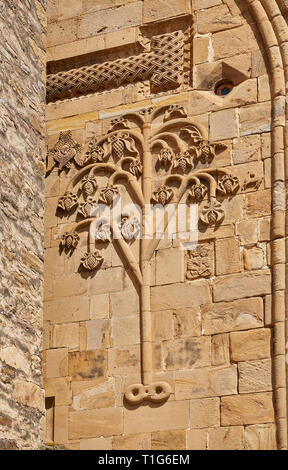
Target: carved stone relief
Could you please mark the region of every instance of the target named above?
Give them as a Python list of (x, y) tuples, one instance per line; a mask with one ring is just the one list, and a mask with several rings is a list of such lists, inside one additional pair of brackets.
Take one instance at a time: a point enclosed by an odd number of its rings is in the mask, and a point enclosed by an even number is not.
[[(109, 223), (104, 213), (95, 212), (94, 207), (96, 203), (101, 203), (109, 212), (123, 185), (132, 202), (140, 206), (143, 220), (147, 217), (147, 206), (158, 204), (163, 207), (170, 203), (176, 206), (181, 202), (188, 205), (196, 203), (199, 207), (199, 223), (205, 226), (213, 226), (222, 222), (226, 215), (222, 206), (223, 199), (233, 197), (240, 190), (241, 185), (236, 175), (231, 174), (231, 169), (211, 167), (218, 154), (226, 149), (226, 145), (207, 141), (197, 126), (188, 119), (184, 108), (177, 106), (165, 106), (157, 109), (147, 108), (137, 113), (131, 113), (112, 120), (109, 132), (101, 137), (92, 139), (84, 150), (74, 142), (69, 131), (61, 134), (54, 148), (48, 152), (48, 171), (58, 165), (61, 172), (68, 162), (68, 170), (73, 165), (78, 171), (70, 178), (63, 196), (59, 197), (58, 210), (69, 217), (77, 211), (77, 216), (82, 220), (70, 223), (61, 240), (61, 246), (72, 253), (79, 241), (78, 230), (88, 227), (88, 250), (81, 260), (81, 268), (91, 272), (99, 270), (104, 260), (102, 254), (95, 249), (96, 242), (113, 242), (120, 252), (126, 265), (134, 277), (140, 291), (140, 304), (142, 363), (142, 384), (131, 385), (126, 391), (125, 399), (135, 404), (147, 399), (153, 402), (160, 402), (170, 397), (171, 389), (167, 383), (153, 383), (152, 350), (152, 328), (150, 302), (151, 270), (150, 261), (160, 241), (154, 237), (145, 239), (145, 230), (140, 237), (142, 225), (136, 214), (124, 214), (118, 224)], [(213, 270), (210, 247), (206, 244), (187, 254), (187, 266), (186, 279), (191, 281), (199, 277), (209, 277)], [(134, 255), (133, 243), (138, 236), (140, 246), (139, 259)], [(91, 228), (96, 221), (97, 225), (93, 240)], [(103, 173), (106, 178), (106, 183), (103, 187)], [(64, 146), (66, 158), (62, 157)], [(169, 221), (164, 224), (166, 229)]]
[(139, 81), (143, 82), (147, 80), (151, 81), (151, 91), (154, 93), (161, 91), (169, 90), (179, 86), (183, 77), (184, 57), (184, 38), (182, 30), (156, 36), (151, 39), (150, 52), (145, 52), (140, 55), (94, 65), (82, 67), (52, 74), (47, 75), (47, 102), (63, 99), (118, 87), (127, 84)]

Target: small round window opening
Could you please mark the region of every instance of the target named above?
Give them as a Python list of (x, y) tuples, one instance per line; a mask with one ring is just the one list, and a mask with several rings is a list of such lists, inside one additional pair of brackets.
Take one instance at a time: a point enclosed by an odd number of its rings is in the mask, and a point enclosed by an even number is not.
[(224, 97), (230, 93), (233, 89), (234, 88), (234, 84), (232, 82), (226, 81), (220, 84), (216, 85), (215, 90), (216, 95)]

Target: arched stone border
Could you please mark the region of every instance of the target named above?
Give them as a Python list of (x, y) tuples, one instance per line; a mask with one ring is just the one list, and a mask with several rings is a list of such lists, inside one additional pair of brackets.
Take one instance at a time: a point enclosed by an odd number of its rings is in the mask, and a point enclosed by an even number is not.
[(270, 66), (272, 82), (271, 90), (272, 94), (272, 216), (271, 239), (272, 277), (272, 304), (273, 326), (274, 331), (272, 364), (273, 370), (273, 386), (278, 449), (287, 449), (287, 394), (286, 390), (287, 378), (285, 355), (286, 331), (286, 309), (288, 305), (288, 266), (286, 252), (288, 248), (287, 240), (288, 228), (288, 218), (286, 214), (286, 204), (285, 189), (288, 170), (288, 128), (285, 121), (288, 116), (286, 101), (286, 89), (285, 82), (288, 83), (288, 27), (280, 9), (283, 5), (282, 0), (245, 0), (249, 7), (263, 40)]

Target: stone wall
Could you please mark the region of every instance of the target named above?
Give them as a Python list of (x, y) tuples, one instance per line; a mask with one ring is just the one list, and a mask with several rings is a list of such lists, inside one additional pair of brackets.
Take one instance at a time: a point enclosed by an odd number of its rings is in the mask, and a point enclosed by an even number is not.
[(10, 449), (39, 448), (43, 439), (42, 429), (44, 420), (44, 395), (42, 389), (42, 330), (43, 244), (44, 180), (45, 161), (43, 140), (45, 136), (44, 104), (45, 100), (45, 40), (46, 23), (45, 0), (38, 1), (24, 0), (0, 0), (0, 7), (0, 149), (0, 236), (1, 243), (0, 269), (1, 273), (0, 302), (0, 449)]
[[(283, 65), (277, 42), (277, 19), (281, 18), (282, 32), (288, 28), (275, 2), (234, 0), (173, 0), (167, 2), (158, 1), (75, 1), (49, 1), (48, 40), (48, 161), (46, 185), (45, 273), (45, 384), (47, 400), (48, 440), (74, 449), (276, 449), (276, 423), (279, 447), (285, 447), (285, 346), (283, 308), (285, 249), (282, 222), (286, 216), (283, 201), (283, 129), (285, 125), (285, 96)], [(99, 201), (109, 204), (109, 197), (119, 193), (125, 202), (148, 200), (149, 189), (153, 200), (163, 205), (167, 202), (195, 203), (199, 209), (199, 243), (196, 249), (180, 249), (179, 237), (161, 240), (159, 244), (94, 241), (89, 235), (89, 207)], [(109, 177), (118, 161), (126, 158), (130, 165), (120, 173), (125, 180)], [(182, 183), (189, 174), (196, 176), (182, 191)], [(150, 170), (143, 169), (143, 159), (153, 160)], [(166, 399), (157, 399), (157, 382)], [(151, 146), (153, 135), (162, 141)], [(133, 397), (137, 389), (143, 400)], [(152, 368), (149, 358), (152, 350)]]

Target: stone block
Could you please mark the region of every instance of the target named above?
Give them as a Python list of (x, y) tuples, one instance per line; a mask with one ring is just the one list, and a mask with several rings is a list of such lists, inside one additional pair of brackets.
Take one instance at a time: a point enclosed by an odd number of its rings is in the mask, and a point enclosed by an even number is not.
[[(241, 245), (256, 244), (258, 240), (258, 225), (257, 220), (243, 220), (236, 223), (236, 235), (239, 236), (240, 242)], [(260, 223), (263, 220), (261, 219)]]
[(265, 263), (264, 260), (264, 253), (262, 248), (258, 247), (250, 247), (252, 248), (248, 248), (244, 249), (243, 254), (244, 267), (245, 269), (250, 271), (256, 269), (262, 269)]
[(229, 336), (228, 332), (223, 334), (213, 335), (211, 338), (211, 364), (216, 366), (219, 365), (229, 364), (230, 362), (230, 349)]
[(253, 424), (258, 424), (274, 422), (274, 414), (272, 393), (268, 392), (266, 393), (256, 393), (222, 397), (221, 400), (221, 426), (231, 426)]
[(73, 410), (77, 411), (93, 409), (107, 408), (115, 406), (115, 398), (114, 381), (111, 377), (106, 382), (96, 385), (95, 386), (82, 391), (78, 394), (73, 393), (73, 401), (72, 406)]
[(70, 349), (79, 349), (79, 322), (74, 323), (56, 324), (51, 326), (51, 348), (59, 348), (66, 347)]
[(164, 341), (162, 346), (163, 354), (163, 359), (166, 370), (188, 369), (196, 367), (203, 367), (211, 364), (211, 344), (210, 337), (186, 337), (188, 338), (166, 341)]
[(244, 450), (244, 427), (240, 426), (232, 426), (230, 427), (221, 427), (209, 430), (209, 450)]
[(137, 26), (141, 24), (142, 16), (142, 1), (135, 1), (137, 2), (121, 5), (117, 9), (117, 15), (114, 9), (108, 8), (101, 11), (101, 15), (99, 12), (90, 12), (89, 14), (83, 15), (80, 18), (78, 30), (78, 38), (85, 38), (95, 36), (95, 33), (103, 31), (107, 33)]
[(221, 4), (223, 5), (218, 5), (213, 8), (209, 8), (208, 10), (200, 10), (197, 15), (197, 19), (198, 33), (202, 34), (213, 33), (227, 29), (231, 30), (231, 29), (242, 25), (242, 20), (240, 17), (232, 16), (230, 10), (226, 4)]
[(202, 326), (204, 334), (211, 334), (227, 332), (237, 330), (244, 330), (263, 326), (263, 301), (261, 297), (255, 298), (237, 300), (230, 302), (221, 302), (211, 305), (204, 305), (202, 308), (202, 318), (203, 322)]
[(56, 406), (54, 412), (54, 420), (55, 424), (54, 429), (54, 440), (55, 444), (63, 444), (67, 442), (68, 442), (68, 406)]
[(251, 425), (245, 427), (245, 450), (277, 450), (276, 434), (275, 423), (269, 424)]
[(68, 374), (68, 348), (60, 348), (56, 349), (52, 349), (44, 351), (44, 374), (47, 378), (67, 376)]
[(114, 267), (116, 268), (100, 269), (96, 274), (95, 278), (88, 280), (89, 286), (89, 295), (103, 294), (107, 294), (105, 293), (110, 292), (122, 291), (124, 288), (124, 277), (125, 279), (124, 269), (121, 267)]
[(140, 362), (140, 345), (135, 346), (131, 346), (126, 348), (113, 348), (108, 350), (109, 373), (113, 375), (124, 375), (138, 371)]
[(215, 302), (227, 301), (244, 298), (246, 297), (259, 296), (271, 293), (271, 272), (267, 269), (261, 270), (229, 275), (217, 278), (214, 282), (213, 290)]
[(209, 49), (209, 45), (210, 41), (208, 37), (197, 37), (199, 38), (194, 38), (193, 45), (193, 55), (194, 63), (197, 64), (205, 62), (209, 61), (208, 60)]
[(220, 59), (246, 53), (249, 51), (258, 50), (259, 48), (257, 41), (253, 32), (250, 25), (246, 24), (245, 25), (228, 31), (219, 32), (214, 34), (212, 40), (212, 46), (214, 50), (214, 60), (216, 61)]
[(206, 398), (225, 395), (232, 395), (237, 393), (237, 368), (235, 364), (231, 366), (209, 367), (184, 371), (175, 371), (175, 392), (176, 400), (195, 398)]
[(261, 328), (252, 330), (235, 332), (230, 333), (230, 337), (231, 357), (233, 361), (247, 361), (255, 359), (265, 359), (270, 357), (271, 353), (271, 330), (267, 328)]
[(133, 435), (129, 435), (117, 436), (113, 437), (112, 444), (113, 451), (114, 450), (150, 450), (151, 448), (151, 435), (149, 434), (135, 434)]
[(69, 439), (90, 438), (103, 436), (103, 437), (115, 435), (119, 435), (123, 433), (123, 410), (119, 408), (104, 408), (106, 409), (80, 411), (70, 412), (69, 417)]
[(90, 319), (92, 320), (100, 318), (108, 318), (109, 316), (109, 294), (99, 294), (101, 295), (97, 295), (91, 296), (90, 301)]
[(162, 310), (190, 308), (190, 307), (208, 303), (210, 298), (210, 293), (209, 282), (205, 280), (197, 280), (186, 284), (176, 284), (169, 286), (162, 286), (152, 287), (151, 292), (151, 307), (152, 311), (158, 311)]
[(112, 319), (112, 341), (114, 347), (121, 347), (138, 344), (140, 343), (140, 321), (138, 316), (125, 316), (121, 317), (116, 317)]
[(81, 439), (80, 442), (80, 450), (112, 450), (112, 438), (108, 438), (100, 437), (99, 438)]
[(230, 274), (242, 271), (241, 270), (241, 265), (240, 246), (239, 241), (235, 238), (226, 238), (224, 239), (216, 240), (215, 244), (216, 264), (216, 275)]
[(206, 450), (207, 448), (207, 444), (208, 430), (206, 429), (194, 429), (192, 430), (188, 430), (187, 433), (187, 450)]
[(110, 295), (110, 302), (111, 312), (112, 316), (131, 316), (135, 315), (139, 313), (139, 298), (136, 291), (134, 290), (129, 290), (112, 293)]
[(271, 214), (271, 190), (267, 189), (266, 190), (260, 191), (255, 192), (247, 194), (246, 199), (245, 213), (249, 217), (264, 217)]
[(203, 399), (194, 399), (190, 401), (190, 424), (191, 428), (205, 428), (209, 427), (220, 426), (220, 398), (205, 398)]
[(45, 319), (51, 321), (51, 323), (69, 323), (77, 321), (89, 320), (89, 301), (87, 296), (74, 296), (76, 297), (71, 297), (54, 300), (50, 300), (45, 302), (44, 315)]
[(257, 360), (253, 361), (241, 362), (238, 364), (239, 378), (239, 393), (259, 392), (268, 391), (272, 390), (271, 365), (271, 359), (264, 359), (262, 360)]
[(106, 380), (107, 372), (107, 350), (96, 350), (94, 351), (81, 351), (73, 352), (69, 353), (69, 376), (75, 381), (79, 381), (93, 379), (98, 379), (99, 383)]
[(238, 137), (238, 123), (236, 111), (235, 109), (226, 109), (228, 110), (223, 110), (215, 112), (210, 115), (210, 139), (213, 141), (225, 140), (226, 139)]
[(191, 8), (189, 0), (170, 0), (168, 4), (165, 0), (146, 0), (143, 3), (143, 22), (146, 23), (157, 21), (167, 18), (185, 14), (191, 12)]
[(249, 105), (250, 106), (240, 108), (240, 135), (242, 136), (254, 134), (258, 134), (271, 131), (271, 102), (269, 101), (267, 102), (261, 103)]
[(173, 316), (174, 334), (175, 338), (185, 338), (191, 336), (201, 336), (201, 316), (199, 307), (183, 309), (173, 311)]
[(167, 431), (171, 430), (171, 416), (173, 416), (173, 430), (186, 429), (189, 423), (189, 401), (168, 401), (160, 407), (157, 405), (141, 406), (136, 408), (124, 409), (124, 434), (133, 434), (139, 432), (139, 423), (141, 423), (141, 429), (142, 433), (160, 431)]
[(236, 139), (233, 142), (233, 152), (232, 156), (234, 164), (238, 164), (247, 163), (251, 161), (260, 160), (261, 158), (261, 140), (260, 135), (253, 135), (251, 136), (247, 136)]
[(86, 322), (80, 322), (80, 350), (93, 350), (106, 348), (110, 346), (111, 338), (110, 323), (108, 319), (99, 319), (93, 320)]
[(159, 250), (156, 254), (156, 284), (159, 285), (167, 284), (171, 284), (184, 281), (184, 251), (176, 248), (172, 249), (167, 249)]
[(42, 390), (39, 386), (32, 382), (25, 381), (20, 379), (16, 379), (14, 383), (13, 398), (16, 402), (29, 407), (36, 408), (42, 412), (44, 411), (44, 395)]
[(66, 377), (61, 377), (57, 378), (44, 378), (43, 384), (45, 391), (45, 397), (55, 397), (55, 406), (70, 405), (72, 402), (72, 396), (71, 383), (70, 378)]
[(154, 450), (186, 450), (186, 430), (172, 430), (170, 431), (153, 432), (151, 436), (151, 449)]
[(159, 341), (168, 340), (173, 338), (173, 311), (161, 311), (159, 312), (153, 312), (152, 319), (153, 324), (152, 329), (152, 340), (156, 342)]

